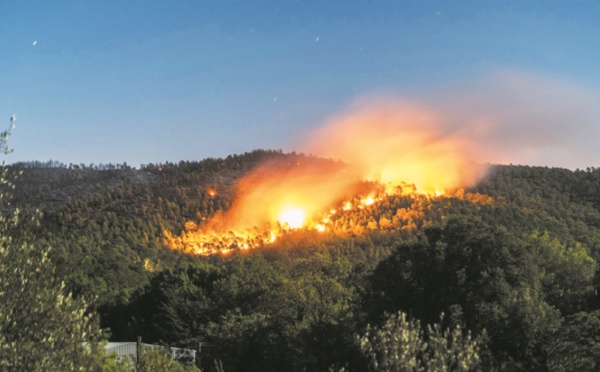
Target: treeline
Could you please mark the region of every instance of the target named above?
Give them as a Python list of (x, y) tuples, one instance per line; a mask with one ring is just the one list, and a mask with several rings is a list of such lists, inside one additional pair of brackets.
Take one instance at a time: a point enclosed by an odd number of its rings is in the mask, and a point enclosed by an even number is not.
[(96, 171), (126, 169), (136, 169), (133, 167), (129, 166), (126, 162), (113, 164), (111, 163), (105, 164), (101, 163), (97, 164), (92, 163), (88, 164), (81, 163), (77, 164), (70, 163), (68, 164), (54, 160), (49, 160), (45, 162), (39, 161), (26, 161), (13, 163), (12, 166), (16, 168), (27, 169), (58, 169), (81, 170), (92, 170)]
[(204, 370), (220, 364), (226, 370), (338, 370), (363, 371), (373, 367), (375, 351), (369, 352), (364, 342), (368, 328), (374, 335), (389, 331), (390, 314), (401, 312), (420, 322), (426, 334), (426, 325), (440, 322), (442, 329), (462, 329), (476, 340), (479, 370), (594, 370), (599, 368), (600, 300), (597, 295), (600, 278), (597, 262), (600, 258), (600, 169), (574, 170), (519, 166), (495, 166), (478, 186), (449, 196), (431, 198), (417, 195), (389, 196), (367, 207), (336, 214), (328, 234), (305, 230), (295, 231), (260, 249), (207, 257), (189, 256), (164, 247), (164, 231), (177, 235), (186, 231), (186, 222), (200, 224), (207, 218), (230, 208), (235, 181), (266, 159), (277, 157), (299, 159), (305, 155), (262, 150), (228, 158), (145, 166), (138, 171), (151, 176), (143, 182), (106, 183), (99, 191), (46, 206), (36, 233), (39, 243), (51, 246), (50, 256), (70, 289), (78, 295), (96, 299), (95, 307), (102, 317), (102, 326), (110, 329), (114, 340), (132, 340), (141, 335), (145, 341), (194, 348), (201, 344)]

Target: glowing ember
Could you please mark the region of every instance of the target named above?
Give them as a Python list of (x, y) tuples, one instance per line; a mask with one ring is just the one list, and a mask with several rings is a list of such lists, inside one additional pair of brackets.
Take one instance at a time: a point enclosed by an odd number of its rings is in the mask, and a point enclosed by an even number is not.
[(361, 203), (368, 206), (374, 204), (375, 201), (372, 196), (370, 196), (366, 198), (362, 200), (361, 199)]
[(320, 232), (324, 232), (325, 230), (325, 226), (322, 224), (317, 224), (316, 226), (316, 230)]
[(278, 221), (283, 225), (287, 225), (291, 228), (298, 228), (302, 227), (304, 223), (306, 218), (305, 213), (302, 209), (295, 207), (285, 207), (280, 213), (278, 217)]
[(352, 204), (350, 202), (346, 202), (343, 207), (343, 210), (347, 211), (351, 209), (352, 208)]

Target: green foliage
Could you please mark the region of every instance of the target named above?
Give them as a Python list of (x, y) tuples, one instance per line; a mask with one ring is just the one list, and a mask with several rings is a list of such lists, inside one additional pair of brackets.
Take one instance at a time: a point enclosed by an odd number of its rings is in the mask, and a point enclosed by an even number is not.
[(550, 371), (597, 371), (600, 367), (600, 310), (590, 312), (583, 312), (577, 313), (568, 317), (563, 325), (554, 336), (547, 346), (548, 358), (548, 367)]
[(456, 324), (464, 324), (479, 335), (484, 329), (489, 332), (489, 346), (495, 355), (497, 365), (513, 368), (535, 368), (544, 363), (543, 345), (560, 325), (560, 313), (544, 301), (539, 264), (529, 255), (524, 243), (514, 238), (503, 229), (490, 226), (477, 219), (452, 218), (443, 228), (428, 228), (418, 243), (401, 245), (393, 255), (378, 266), (371, 280), (371, 293), (366, 297), (365, 306), (373, 318), (385, 311), (394, 312), (401, 310), (430, 322), (435, 319), (436, 313), (445, 312), (450, 315), (450, 321)]
[(136, 369), (137, 372), (201, 372), (198, 368), (192, 365), (184, 365), (175, 361), (173, 361), (171, 355), (168, 353), (166, 348), (144, 348), (140, 361)]
[[(48, 249), (36, 243), (31, 234), (26, 228), (32, 224), (24, 220), (19, 211), (9, 209), (10, 201), (5, 194), (12, 188), (12, 178), (3, 167), (0, 178), (0, 183), (3, 189), (0, 195), (0, 204), (4, 213), (0, 216), (0, 369), (10, 371), (81, 371), (90, 370), (92, 361), (101, 351), (94, 345), (100, 335), (100, 330), (92, 315), (86, 313), (87, 307), (83, 299), (74, 299), (65, 287), (64, 283), (56, 279), (54, 267), (48, 258)], [(4, 153), (8, 152), (6, 144), (9, 132), (4, 132), (0, 137), (0, 148)], [(88, 342), (88, 346), (84, 346), (83, 342)]]
[(104, 343), (91, 343), (86, 346), (89, 350), (89, 358), (87, 361), (87, 370), (94, 372), (131, 372), (133, 364), (129, 358), (123, 358), (121, 361), (115, 353), (106, 353), (104, 349)]
[[(97, 298), (103, 327), (110, 328), (114, 341), (143, 336), (145, 340), (184, 347), (203, 345), (202, 359), (209, 368), (216, 360), (224, 370), (366, 370), (354, 337), (367, 324), (382, 324), (384, 313), (402, 311), (428, 324), (437, 323), (440, 312), (446, 313), (450, 331), (456, 326), (480, 336), (481, 369), (544, 370), (575, 363), (583, 369), (593, 366), (594, 336), (582, 325), (585, 318), (593, 326), (596, 309), (600, 309), (600, 273), (597, 262), (600, 257), (600, 169), (574, 170), (521, 166), (494, 166), (484, 180), (471, 190), (458, 190), (455, 194), (432, 198), (422, 195), (384, 195), (372, 205), (337, 213), (329, 219), (327, 234), (306, 230), (295, 231), (261, 249), (216, 257), (194, 257), (167, 249), (164, 232), (177, 239), (212, 216), (222, 214), (232, 204), (235, 181), (266, 159), (281, 159), (285, 164), (307, 159), (302, 155), (260, 150), (249, 153), (197, 162), (149, 164), (138, 170), (125, 166), (67, 166), (56, 162), (25, 164), (22, 181), (15, 190), (17, 204), (28, 203), (42, 209), (43, 217), (37, 227), (21, 215), (17, 224), (7, 224), (12, 237), (25, 230), (36, 247), (53, 246), (47, 256), (56, 266), (54, 284), (65, 281), (67, 292)], [(566, 352), (582, 360), (580, 365), (561, 355)], [(580, 331), (589, 344), (573, 342)], [(365, 184), (365, 190), (377, 190), (377, 185)], [(207, 192), (208, 188), (219, 191), (215, 196)], [(18, 171), (23, 165), (5, 171)]]
[(370, 370), (395, 372), (404, 371), (467, 371), (474, 370), (479, 362), (478, 345), (477, 341), (472, 340), (470, 334), (464, 335), (460, 326), (456, 326), (451, 330), (442, 328), (441, 323), (437, 323), (432, 326), (428, 324), (427, 331), (423, 332), (420, 322), (414, 319), (409, 320), (405, 313), (400, 312), (395, 315), (388, 315), (383, 325), (379, 327), (368, 326), (364, 334), (358, 338), (361, 351), (369, 361)]
[(540, 280), (547, 302), (560, 309), (564, 316), (585, 308), (587, 300), (594, 292), (593, 281), (597, 268), (596, 262), (588, 253), (581, 243), (574, 243), (572, 247), (568, 247), (557, 239), (552, 239), (547, 232), (543, 234), (535, 233), (528, 238), (529, 248), (529, 253), (533, 255), (532, 260), (538, 265), (540, 272)]

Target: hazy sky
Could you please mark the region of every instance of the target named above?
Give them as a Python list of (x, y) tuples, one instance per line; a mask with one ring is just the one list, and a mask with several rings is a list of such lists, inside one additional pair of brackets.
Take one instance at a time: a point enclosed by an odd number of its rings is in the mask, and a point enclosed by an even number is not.
[(452, 97), (452, 87), (506, 69), (563, 81), (597, 95), (600, 87), (600, 2), (594, 1), (326, 1), (147, 1), (54, 1), (0, 0), (0, 125), (8, 127), (11, 114), (17, 114), (17, 125), (9, 144), (16, 150), (7, 160), (58, 160), (68, 163), (126, 162), (137, 167), (141, 163), (202, 159), (243, 152), (258, 148), (293, 150), (298, 137), (348, 108), (354, 100), (373, 95), (397, 96), (426, 100), (443, 92)]

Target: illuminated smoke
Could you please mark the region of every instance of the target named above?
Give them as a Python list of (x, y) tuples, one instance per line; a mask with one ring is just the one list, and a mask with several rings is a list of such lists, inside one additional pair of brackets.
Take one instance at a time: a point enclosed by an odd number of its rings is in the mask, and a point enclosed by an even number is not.
[(347, 161), (365, 179), (395, 186), (403, 183), (412, 184), (421, 192), (433, 194), (473, 185), (483, 174), (484, 169), (471, 161), (475, 157), (474, 146), (470, 139), (443, 127), (444, 119), (439, 112), (419, 104), (399, 101), (381, 101), (369, 104), (332, 119), (327, 124), (310, 135), (303, 147), (306, 151), (322, 156)]
[(444, 189), (473, 185), (483, 174), (472, 162), (479, 163), (541, 165), (571, 168), (597, 166), (600, 161), (597, 143), (600, 136), (600, 96), (580, 86), (563, 80), (515, 71), (502, 71), (467, 83), (457, 84), (427, 95), (420, 99), (380, 97), (359, 100), (346, 112), (336, 116), (307, 136), (307, 140), (297, 146), (303, 151), (346, 161), (359, 167), (364, 177), (375, 180), (412, 183), (422, 190), (430, 192), (434, 189)]

